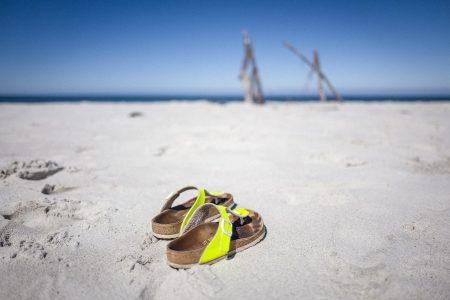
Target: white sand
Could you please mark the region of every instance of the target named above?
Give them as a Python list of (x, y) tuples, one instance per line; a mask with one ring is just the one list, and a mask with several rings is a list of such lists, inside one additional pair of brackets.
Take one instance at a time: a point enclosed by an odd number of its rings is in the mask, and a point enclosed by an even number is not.
[[(393, 103), (373, 104), (354, 103), (334, 104), (271, 104), (261, 107), (234, 104), (180, 103), (104, 104), (0, 105), (0, 169), (6, 169), (14, 161), (18, 161), (16, 172), (0, 180), (0, 216), (0, 243), (0, 299), (93, 298), (217, 299), (314, 298), (366, 299), (373, 298), (419, 299), (450, 299), (450, 104)], [(164, 198), (169, 192), (189, 184), (232, 192), (238, 203), (261, 213), (268, 228), (267, 237), (256, 246), (212, 266), (200, 266), (187, 271), (177, 271), (166, 266), (165, 249), (167, 241), (158, 241), (149, 235), (149, 219), (158, 212)], [(18, 177), (38, 171), (45, 175), (46, 168), (36, 164), (21, 166), (35, 159), (52, 161), (66, 168), (42, 180), (28, 180)], [(45, 195), (40, 192), (45, 184), (56, 185), (56, 194)], [(143, 112), (143, 116), (131, 118), (127, 115), (134, 111)]]

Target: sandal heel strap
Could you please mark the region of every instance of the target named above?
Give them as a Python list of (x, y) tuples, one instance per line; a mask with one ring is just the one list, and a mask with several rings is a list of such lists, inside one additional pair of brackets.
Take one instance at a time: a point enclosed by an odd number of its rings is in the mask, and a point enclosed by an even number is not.
[(182, 193), (189, 190), (198, 190), (200, 189), (194, 186), (187, 186), (185, 187), (180, 189), (174, 192), (173, 192), (166, 197), (163, 205), (161, 209), (161, 212), (172, 207), (173, 203), (180, 195)]

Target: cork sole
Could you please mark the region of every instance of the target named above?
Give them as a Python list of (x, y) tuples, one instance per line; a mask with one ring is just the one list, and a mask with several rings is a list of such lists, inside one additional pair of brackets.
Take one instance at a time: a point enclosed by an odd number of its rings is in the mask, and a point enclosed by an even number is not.
[[(260, 232), (258, 237), (253, 241), (238, 248), (229, 252), (228, 255), (219, 258), (215, 260), (209, 262), (204, 265), (211, 265), (230, 257), (234, 256), (237, 253), (245, 250), (257, 244), (262, 240), (264, 239), (266, 234), (266, 230), (265, 226), (264, 226), (262, 231)], [(178, 264), (167, 261), (167, 264), (171, 267), (177, 269), (188, 269), (196, 265), (200, 265), (197, 263), (185, 265)]]

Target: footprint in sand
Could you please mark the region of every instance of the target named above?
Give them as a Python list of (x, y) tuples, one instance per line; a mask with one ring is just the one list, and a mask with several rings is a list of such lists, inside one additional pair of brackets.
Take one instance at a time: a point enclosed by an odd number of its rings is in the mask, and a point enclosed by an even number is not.
[(67, 229), (77, 222), (86, 218), (85, 212), (90, 210), (85, 207), (91, 207), (91, 203), (78, 200), (64, 199), (58, 199), (45, 199), (41, 201), (29, 201), (25, 203), (20, 203), (12, 213), (0, 215), (0, 248), (4, 248), (0, 253), (5, 258), (15, 259), (17, 257), (27, 257), (39, 259), (43, 259), (47, 257), (47, 248), (64, 247), (68, 247), (77, 248), (80, 244), (77, 239), (79, 235), (71, 233)]
[(43, 232), (47, 232), (67, 226), (71, 225), (76, 222), (83, 219), (83, 216), (80, 211), (88, 204), (79, 200), (63, 199), (54, 199), (52, 200), (46, 199), (42, 201), (29, 201), (24, 204), (20, 203), (12, 214), (2, 216), (6, 219), (14, 222), (37, 230)]
[(34, 230), (23, 225), (10, 221), (5, 220), (1, 217), (0, 222), (0, 258), (3, 259), (30, 258), (39, 259), (45, 259), (47, 256), (47, 252), (43, 244), (37, 241), (38, 233)]
[(55, 174), (60, 171), (64, 169), (64, 167), (60, 166), (55, 162), (51, 161), (35, 160), (31, 160), (33, 161), (25, 162), (15, 161), (8, 166), (4, 169), (0, 170), (0, 179), (4, 179), (16, 173), (19, 178), (27, 180), (41, 180)]

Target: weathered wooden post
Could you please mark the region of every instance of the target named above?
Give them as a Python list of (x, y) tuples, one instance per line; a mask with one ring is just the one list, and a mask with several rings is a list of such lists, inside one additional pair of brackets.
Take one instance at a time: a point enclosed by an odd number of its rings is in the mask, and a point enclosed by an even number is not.
[[(247, 32), (243, 30), (243, 37), (245, 52), (244, 58), (239, 76), (242, 81), (244, 88), (245, 98), (245, 102), (252, 103), (254, 102), (261, 104), (265, 103), (264, 99), (261, 82), (259, 76), (258, 70), (255, 59), (252, 44)], [(252, 75), (248, 76), (247, 69), (251, 63), (251, 74)], [(254, 96), (254, 90), (256, 90), (256, 102)]]
[(322, 81), (322, 77), (320, 75), (321, 71), (320, 70), (320, 65), (319, 56), (317, 50), (314, 50), (314, 62), (313, 67), (315, 70), (318, 80), (318, 86), (320, 98), (321, 103), (322, 102), (326, 102), (327, 100), (323, 85)]

